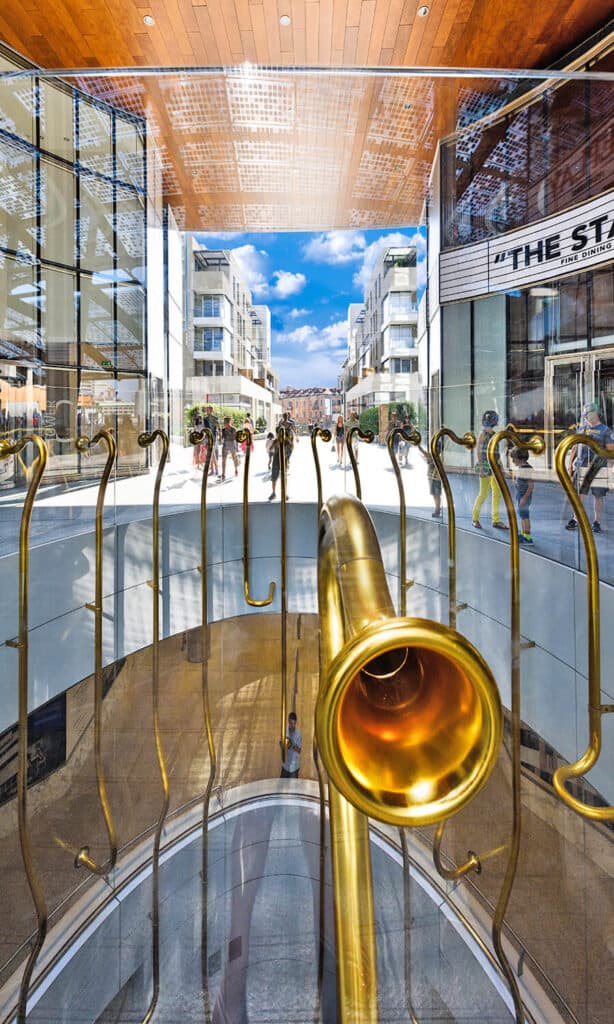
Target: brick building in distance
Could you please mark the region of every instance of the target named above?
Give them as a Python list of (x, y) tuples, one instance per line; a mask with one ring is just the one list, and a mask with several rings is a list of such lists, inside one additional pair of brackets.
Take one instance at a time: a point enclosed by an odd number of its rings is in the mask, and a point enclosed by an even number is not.
[(298, 428), (306, 431), (309, 426), (316, 424), (322, 427), (330, 427), (343, 411), (342, 393), (338, 387), (326, 387), (294, 388), (287, 387), (280, 389), (279, 396), (284, 412), (288, 412), (290, 416), (296, 423)]

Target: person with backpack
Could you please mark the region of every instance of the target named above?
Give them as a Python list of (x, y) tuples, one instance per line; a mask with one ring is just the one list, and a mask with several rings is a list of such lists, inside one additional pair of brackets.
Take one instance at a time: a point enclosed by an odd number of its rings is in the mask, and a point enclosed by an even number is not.
[[(588, 445), (573, 446), (570, 455), (570, 464), (579, 481), (581, 480), (579, 493), (584, 496), (590, 490), (594, 502), (592, 530), (595, 534), (602, 533), (601, 518), (604, 507), (604, 500), (607, 493), (607, 460), (595, 454)], [(614, 449), (614, 432), (602, 421), (599, 406), (592, 401), (583, 407), (583, 417), (585, 424), (582, 433), (594, 439), (603, 448)], [(566, 525), (568, 531), (577, 529), (578, 524), (573, 514)], [(597, 486), (591, 486), (594, 480), (598, 481)], [(600, 478), (606, 470), (606, 478)]]

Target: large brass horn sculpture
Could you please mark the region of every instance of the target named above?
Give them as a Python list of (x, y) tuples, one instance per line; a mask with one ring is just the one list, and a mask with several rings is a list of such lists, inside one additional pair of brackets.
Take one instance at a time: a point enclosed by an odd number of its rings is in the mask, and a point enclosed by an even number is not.
[(330, 778), (341, 793), (363, 813), (398, 827), (434, 823), (461, 809), (483, 785), (493, 767), (501, 742), (502, 712), (496, 683), (484, 660), (467, 639), (448, 626), (419, 618), (397, 618), (388, 590), (377, 537), (369, 514), (361, 503), (349, 495), (330, 499), (324, 506), (320, 518), (318, 576), (322, 655), (321, 684), (316, 710), (317, 743)]
[(321, 509), (318, 543), (318, 591), (321, 635), (320, 685), (315, 714), (316, 741), (330, 780), (330, 814), (340, 1019), (343, 1024), (371, 1024), (378, 1019), (373, 905), (367, 815), (395, 826), (426, 824), (445, 819), (465, 805), (483, 786), (494, 766), (502, 738), (502, 709), (496, 684), (487, 664), (467, 640), (450, 627), (419, 618), (396, 617), (388, 589), (375, 530), (367, 510), (357, 498), (348, 495), (331, 498)]

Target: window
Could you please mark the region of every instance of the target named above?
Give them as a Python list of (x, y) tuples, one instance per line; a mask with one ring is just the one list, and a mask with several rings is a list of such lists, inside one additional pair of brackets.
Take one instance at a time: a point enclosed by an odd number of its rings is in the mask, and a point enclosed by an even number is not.
[(199, 294), (194, 295), (194, 317), (221, 317), (223, 313), (222, 301), (223, 297), (219, 295)]
[(392, 347), (413, 347), (416, 337), (416, 330), (412, 326), (403, 324), (392, 325), (389, 329), (389, 336)]
[(390, 292), (386, 297), (384, 301), (384, 319), (388, 319), (404, 317), (416, 311), (415, 298), (415, 294), (403, 291), (401, 292)]
[(390, 369), (393, 374), (417, 372), (417, 359), (411, 358), (393, 358), (390, 362)]
[(224, 331), (222, 327), (205, 327), (203, 328), (196, 328), (194, 334), (194, 351), (211, 352), (222, 352)]

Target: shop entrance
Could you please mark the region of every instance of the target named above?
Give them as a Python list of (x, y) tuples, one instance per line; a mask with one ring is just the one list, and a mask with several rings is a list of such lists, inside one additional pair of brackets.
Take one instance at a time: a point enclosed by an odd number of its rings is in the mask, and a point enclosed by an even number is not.
[(603, 419), (610, 427), (614, 427), (614, 348), (605, 350), (549, 357), (545, 361), (545, 422), (548, 466), (553, 467), (554, 449), (565, 432), (574, 427), (581, 427), (583, 404), (594, 401), (599, 404)]

